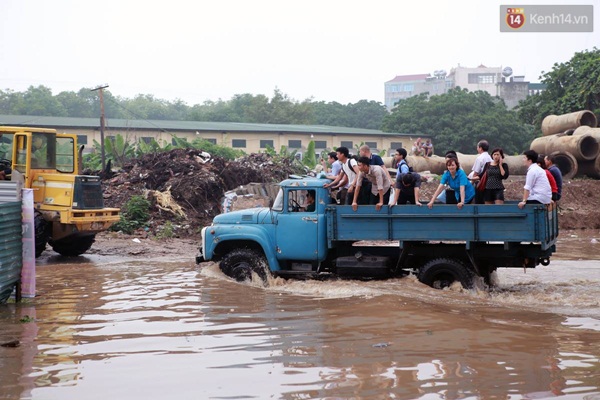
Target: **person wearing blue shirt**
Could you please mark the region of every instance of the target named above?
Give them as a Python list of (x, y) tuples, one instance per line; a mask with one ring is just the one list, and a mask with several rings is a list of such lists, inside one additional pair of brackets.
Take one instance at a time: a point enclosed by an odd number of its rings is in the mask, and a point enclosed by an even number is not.
[[(446, 162), (447, 169), (444, 173), (441, 179), (440, 184), (428, 204), (428, 208), (432, 208), (435, 200), (439, 194), (443, 191), (446, 184), (452, 189), (454, 190), (458, 208), (460, 209), (464, 206), (462, 205), (471, 203), (475, 195), (475, 190), (473, 186), (469, 181), (465, 172), (460, 168), (460, 164), (458, 160), (454, 158), (449, 158)], [(450, 204), (450, 199), (447, 199), (447, 204)]]
[(409, 167), (406, 161), (407, 153), (406, 149), (402, 148), (398, 148), (397, 150), (396, 148), (395, 158), (398, 170), (397, 172), (397, 176), (401, 175), (402, 174), (407, 174), (410, 172)]

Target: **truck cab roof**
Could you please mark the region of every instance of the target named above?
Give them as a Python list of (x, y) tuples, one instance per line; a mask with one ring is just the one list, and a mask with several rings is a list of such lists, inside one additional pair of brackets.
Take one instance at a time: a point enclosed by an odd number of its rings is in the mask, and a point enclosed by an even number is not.
[(317, 177), (303, 176), (299, 176), (291, 175), (289, 179), (284, 180), (278, 185), (283, 188), (288, 187), (316, 188), (322, 188), (324, 183), (328, 183), (326, 182), (330, 181), (324, 178), (322, 179)]

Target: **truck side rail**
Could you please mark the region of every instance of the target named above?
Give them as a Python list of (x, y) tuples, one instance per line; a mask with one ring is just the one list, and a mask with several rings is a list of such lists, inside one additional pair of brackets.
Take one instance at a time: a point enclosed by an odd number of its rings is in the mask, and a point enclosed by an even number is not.
[(427, 206), (405, 205), (391, 207), (385, 206), (378, 212), (374, 206), (359, 206), (357, 212), (353, 211), (351, 206), (329, 206), (325, 209), (328, 214), (328, 246), (333, 247), (336, 241), (385, 240), (394, 241), (449, 241), (472, 242), (539, 242), (543, 251), (555, 245), (558, 234), (558, 223), (556, 207), (550, 209), (544, 205), (526, 205), (522, 210), (517, 206), (517, 202), (508, 202), (502, 205), (466, 205), (460, 210), (454, 205), (435, 205), (431, 210)]

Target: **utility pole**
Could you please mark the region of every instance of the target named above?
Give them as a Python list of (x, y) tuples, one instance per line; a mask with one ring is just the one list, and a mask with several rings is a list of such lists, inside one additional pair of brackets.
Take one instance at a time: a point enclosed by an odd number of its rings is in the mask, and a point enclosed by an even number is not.
[(103, 89), (108, 88), (109, 84), (104, 86), (101, 86), (91, 90), (92, 91), (99, 91), (100, 107), (101, 112), (100, 119), (100, 130), (101, 154), (102, 170), (106, 169), (105, 154), (104, 137), (105, 119), (104, 110), (103, 93)]

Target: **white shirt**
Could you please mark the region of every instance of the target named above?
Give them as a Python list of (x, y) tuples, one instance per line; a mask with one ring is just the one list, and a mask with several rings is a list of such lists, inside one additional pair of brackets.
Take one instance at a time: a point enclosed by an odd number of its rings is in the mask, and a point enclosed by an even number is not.
[(349, 187), (354, 182), (356, 175), (356, 174), (353, 168), (357, 165), (357, 161), (352, 158), (350, 158), (346, 161), (347, 162), (342, 164), (342, 168), (344, 172), (347, 176), (348, 178), (348, 182), (345, 187)]
[(468, 177), (470, 179), (474, 178), (474, 173), (478, 173), (478, 176), (481, 176), (486, 163), (492, 161), (492, 157), (485, 151), (478, 155), (473, 165), (472, 170)]
[(550, 204), (552, 197), (551, 187), (545, 171), (540, 166), (533, 162), (528, 168), (526, 178), (524, 189), (529, 190), (529, 196), (527, 200), (535, 200), (539, 201), (543, 204)]

